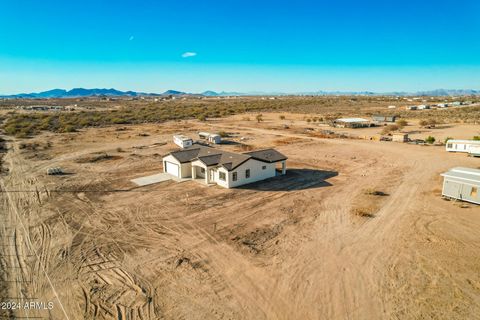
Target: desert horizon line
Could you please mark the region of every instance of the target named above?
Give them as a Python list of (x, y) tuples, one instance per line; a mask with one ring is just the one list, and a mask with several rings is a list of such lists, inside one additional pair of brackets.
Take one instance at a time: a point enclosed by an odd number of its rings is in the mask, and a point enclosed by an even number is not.
[(69, 89), (59, 88), (54, 88), (46, 90), (33, 90), (28, 92), (12, 93), (0, 93), (0, 98), (53, 98), (89, 96), (146, 96), (179, 95), (225, 96), (274, 96), (329, 95), (437, 95), (441, 96), (456, 95), (480, 95), (480, 89), (466, 88), (435, 88), (427, 90), (370, 90), (366, 89), (362, 90), (325, 90), (327, 89), (293, 91), (273, 90), (214, 90), (210, 89), (202, 90), (193, 90), (167, 89), (154, 92), (147, 90), (120, 90), (113, 87), (79, 87)]

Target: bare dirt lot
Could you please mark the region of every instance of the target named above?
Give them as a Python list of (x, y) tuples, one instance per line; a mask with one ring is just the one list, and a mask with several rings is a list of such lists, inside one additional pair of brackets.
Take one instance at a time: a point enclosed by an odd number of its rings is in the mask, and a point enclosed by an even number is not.
[[(89, 129), (64, 134), (44, 133), (28, 140), (10, 139), (3, 166), (9, 170), (1, 176), (2, 261), (2, 295), (16, 301), (53, 302), (53, 308), (7, 311), (2, 309), (0, 315), (38, 317), (49, 319), (474, 319), (480, 318), (480, 207), (441, 199), (441, 173), (454, 166), (480, 167), (480, 159), (445, 152), (443, 147), (414, 145), (358, 139), (324, 139), (312, 134), (303, 115), (286, 113), (264, 113), (264, 122), (247, 121), (245, 114), (208, 122), (186, 121)], [(225, 131), (230, 142), (217, 147), (237, 151), (274, 147), (289, 157), (287, 175), (229, 191), (216, 186), (208, 187), (192, 181), (169, 181), (138, 188), (130, 180), (162, 171), (161, 156), (176, 148), (171, 141), (172, 134), (181, 132), (193, 136), (200, 131)], [(432, 132), (439, 137), (471, 138), (480, 131), (479, 125), (452, 124)], [(360, 136), (378, 135), (380, 128), (345, 131)], [(46, 176), (49, 167), (62, 167), (66, 174), (58, 176)], [(407, 130), (423, 130), (413, 120)]]

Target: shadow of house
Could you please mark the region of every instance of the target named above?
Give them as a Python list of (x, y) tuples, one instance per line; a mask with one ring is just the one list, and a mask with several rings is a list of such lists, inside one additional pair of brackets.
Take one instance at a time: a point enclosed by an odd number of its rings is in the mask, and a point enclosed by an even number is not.
[(286, 174), (249, 184), (237, 187), (234, 189), (240, 189), (260, 191), (293, 191), (311, 189), (332, 186), (326, 179), (328, 179), (337, 176), (339, 172), (333, 171), (307, 169), (289, 168)]
[(222, 140), (220, 144), (223, 145), (244, 145), (241, 143), (236, 141), (230, 140)]

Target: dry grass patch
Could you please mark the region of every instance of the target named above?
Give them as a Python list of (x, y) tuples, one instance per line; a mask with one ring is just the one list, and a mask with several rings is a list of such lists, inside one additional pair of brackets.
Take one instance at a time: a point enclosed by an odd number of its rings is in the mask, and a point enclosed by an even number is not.
[(297, 143), (299, 143), (303, 141), (303, 139), (291, 137), (287, 138), (284, 138), (275, 140), (274, 143), (276, 146), (287, 145)]
[(375, 217), (375, 213), (374, 215), (372, 208), (354, 208), (352, 211), (353, 214), (360, 217), (367, 218), (373, 218)]
[(81, 157), (75, 160), (75, 162), (80, 163), (93, 163), (102, 161), (113, 160), (117, 160), (123, 158), (120, 156), (113, 156), (103, 152), (99, 153), (93, 153), (89, 155)]

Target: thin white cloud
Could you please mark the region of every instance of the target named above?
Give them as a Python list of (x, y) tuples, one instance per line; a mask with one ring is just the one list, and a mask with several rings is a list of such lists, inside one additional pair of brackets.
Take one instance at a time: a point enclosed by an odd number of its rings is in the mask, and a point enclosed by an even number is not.
[(183, 58), (187, 58), (196, 56), (198, 54), (195, 52), (186, 52), (181, 55)]
[(129, 42), (130, 41), (134, 40), (134, 36), (130, 36), (129, 38)]

